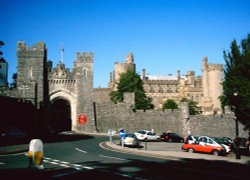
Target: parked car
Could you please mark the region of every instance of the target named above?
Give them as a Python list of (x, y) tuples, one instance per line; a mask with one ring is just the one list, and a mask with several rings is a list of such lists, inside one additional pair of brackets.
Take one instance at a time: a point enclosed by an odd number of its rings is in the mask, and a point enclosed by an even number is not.
[(235, 147), (234, 148), (234, 143), (232, 139), (228, 137), (221, 137), (223, 138), (219, 138), (218, 141), (220, 141), (221, 144), (225, 144), (225, 145), (229, 146), (230, 150), (230, 151), (234, 151)]
[(250, 136), (246, 142), (247, 151), (248, 155), (250, 155)]
[(179, 135), (175, 133), (173, 133), (163, 132), (160, 136), (161, 141), (172, 142), (184, 142), (184, 138)]
[(160, 141), (160, 137), (155, 133), (151, 131), (145, 130), (141, 130), (139, 131), (134, 133), (139, 140), (142, 141), (146, 141), (144, 140), (149, 141)]
[(23, 138), (26, 137), (26, 133), (22, 130), (18, 128), (14, 127), (10, 127), (8, 128), (0, 134), (2, 135), (0, 136), (5, 137), (19, 138)]
[(212, 137), (204, 136), (199, 136), (197, 140), (193, 143), (190, 144), (186, 141), (182, 146), (182, 150), (189, 151), (187, 152), (192, 152), (209, 153), (215, 155), (224, 155), (228, 153), (229, 153), (230, 149), (227, 145), (219, 143), (218, 139)]
[[(124, 138), (124, 146), (137, 147), (141, 146), (140, 145), (140, 142), (136, 136), (135, 134), (131, 133), (127, 133)], [(120, 143), (121, 144), (122, 144), (121, 140)]]
[(185, 143), (188, 144), (192, 144), (196, 142), (197, 140), (198, 142), (198, 138), (199, 136), (190, 135), (186, 138)]

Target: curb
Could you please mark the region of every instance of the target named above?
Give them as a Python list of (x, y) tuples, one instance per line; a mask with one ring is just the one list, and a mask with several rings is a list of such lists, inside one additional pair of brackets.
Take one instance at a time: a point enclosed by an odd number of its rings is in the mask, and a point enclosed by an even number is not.
[(235, 159), (231, 157), (217, 156), (210, 155), (197, 153), (193, 153), (191, 154), (187, 152), (183, 152), (157, 151), (146, 151), (142, 149), (142, 150), (127, 148), (129, 147), (121, 147), (113, 143), (109, 142), (104, 142), (99, 145), (105, 149), (107, 149), (113, 151), (124, 153), (134, 154), (143, 156), (147, 156), (156, 158), (167, 159), (177, 160), (184, 159), (202, 159), (210, 161), (212, 160), (215, 161), (225, 161), (229, 163), (233, 163), (248, 164), (250, 163), (250, 157), (248, 157), (240, 159)]

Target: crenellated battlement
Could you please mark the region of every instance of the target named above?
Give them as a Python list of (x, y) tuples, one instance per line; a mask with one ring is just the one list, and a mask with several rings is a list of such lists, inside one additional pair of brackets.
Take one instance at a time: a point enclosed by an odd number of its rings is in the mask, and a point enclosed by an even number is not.
[(39, 42), (31, 47), (26, 45), (25, 42), (18, 42), (17, 45), (17, 52), (20, 56), (21, 54), (24, 55), (34, 56), (37, 55), (44, 55), (45, 49), (46, 51), (46, 47), (45, 43), (41, 42)]
[(208, 64), (208, 70), (217, 70), (222, 71), (223, 66), (221, 65), (223, 64)]
[(93, 62), (94, 57), (94, 53), (93, 52), (87, 53), (88, 52), (84, 52), (82, 53), (78, 52), (76, 53), (77, 57), (77, 62)]

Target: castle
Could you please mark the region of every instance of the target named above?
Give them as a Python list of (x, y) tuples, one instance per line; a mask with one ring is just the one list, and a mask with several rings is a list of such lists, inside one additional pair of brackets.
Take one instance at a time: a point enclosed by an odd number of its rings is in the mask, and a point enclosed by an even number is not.
[[(222, 80), (222, 64), (208, 64), (207, 56), (202, 59), (202, 70), (203, 76), (195, 77), (195, 71), (188, 71), (185, 76), (180, 76), (180, 71), (179, 69), (176, 76), (171, 75), (167, 76), (146, 76), (146, 70), (143, 68), (141, 78), (144, 84), (144, 89), (147, 95), (153, 99), (153, 103), (156, 109), (162, 109), (162, 105), (167, 99), (171, 99), (180, 102), (184, 98), (194, 101), (201, 109), (201, 114), (206, 115), (221, 114), (222, 112), (220, 100), (219, 98), (222, 94), (223, 89), (221, 84)], [(120, 63), (116, 62), (115, 65), (113, 75), (111, 72), (110, 78), (109, 87), (114, 90), (116, 89), (116, 82), (119, 82), (120, 74), (125, 72), (129, 69), (135, 72), (134, 56), (131, 52), (130, 54), (128, 54), (124, 63)]]
[[(120, 74), (125, 72), (129, 69), (135, 71), (136, 67), (134, 60), (134, 55), (131, 53), (126, 56), (126, 61), (121, 63), (115, 62), (114, 72), (110, 74), (110, 80), (107, 88), (93, 88), (93, 77), (94, 53), (76, 53), (76, 58), (72, 69), (66, 68), (64, 63), (61, 60), (54, 68), (51, 61), (47, 60), (47, 48), (44, 42), (39, 42), (31, 47), (27, 46), (24, 42), (17, 42), (17, 57), (18, 61), (17, 78), (17, 87), (13, 89), (9, 90), (1, 88), (0, 95), (5, 96), (13, 97), (30, 101), (38, 109), (43, 109), (45, 113), (43, 120), (48, 128), (59, 132), (65, 130), (73, 130), (79, 132), (92, 132), (97, 130), (96, 113), (96, 103), (103, 103), (110, 102), (109, 93), (117, 87), (115, 82), (119, 81)], [(146, 70), (143, 70), (141, 77), (144, 83), (144, 88), (147, 95), (153, 98), (153, 103), (157, 109), (160, 109), (163, 102), (167, 99), (172, 99), (178, 102), (183, 98), (191, 99), (199, 104), (203, 115), (222, 114), (219, 97), (222, 93), (222, 88), (221, 84), (222, 78), (222, 64), (208, 64), (205, 56), (202, 61), (202, 77), (195, 77), (195, 71), (188, 71), (185, 76), (181, 76), (179, 70), (176, 76), (158, 77), (146, 76)], [(83, 114), (86, 118), (84, 124), (79, 119)]]

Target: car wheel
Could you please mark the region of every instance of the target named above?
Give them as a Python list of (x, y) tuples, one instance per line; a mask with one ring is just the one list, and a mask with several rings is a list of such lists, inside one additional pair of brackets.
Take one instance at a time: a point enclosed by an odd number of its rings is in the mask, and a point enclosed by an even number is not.
[(194, 153), (196, 151), (192, 148), (189, 148), (188, 151), (190, 153)]
[(172, 142), (172, 139), (168, 139), (168, 142)]
[(213, 150), (212, 153), (212, 155), (218, 156), (219, 154), (220, 153), (216, 150)]

